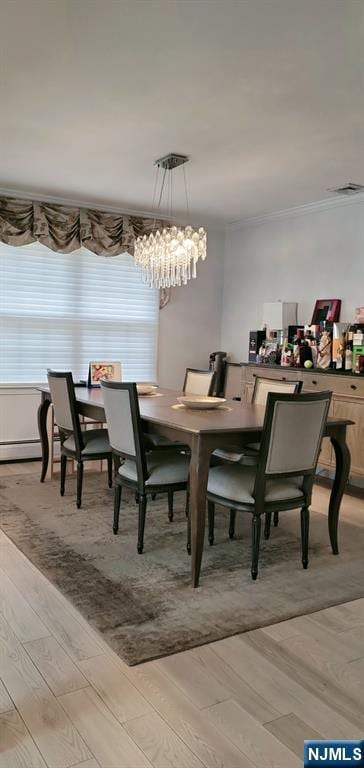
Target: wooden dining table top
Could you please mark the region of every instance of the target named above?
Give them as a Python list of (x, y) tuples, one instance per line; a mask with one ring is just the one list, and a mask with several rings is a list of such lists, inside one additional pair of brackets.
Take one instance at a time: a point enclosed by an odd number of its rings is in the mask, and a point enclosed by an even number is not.
[[(180, 405), (177, 398), (183, 395), (182, 391), (162, 388), (158, 388), (155, 394), (146, 396), (139, 395), (139, 406), (141, 418), (149, 422), (166, 426), (190, 433), (245, 432), (255, 432), (261, 430), (263, 426), (265, 413), (265, 406), (238, 401), (228, 400), (219, 408), (204, 410), (188, 408)], [(87, 387), (75, 386), (76, 399), (81, 413), (83, 404), (87, 413), (89, 407), (99, 410), (101, 417), (104, 406), (103, 401), (103, 390), (98, 387)], [(332, 425), (353, 423), (348, 420), (333, 417), (329, 417), (327, 424)], [(42, 392), (49, 393), (49, 387), (46, 385), (40, 388)]]

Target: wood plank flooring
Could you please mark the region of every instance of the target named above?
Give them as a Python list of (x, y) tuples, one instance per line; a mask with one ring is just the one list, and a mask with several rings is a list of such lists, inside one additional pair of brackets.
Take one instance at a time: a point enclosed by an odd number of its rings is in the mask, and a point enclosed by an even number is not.
[[(0, 531), (0, 768), (185, 768), (300, 768), (305, 738), (362, 738), (364, 721), (364, 581), (362, 599), (211, 644), (136, 667), (127, 667), (64, 597), (45, 578)], [(364, 523), (363, 501), (346, 495), (344, 502), (344, 517), (358, 526)], [(0, 475), (39, 472), (38, 464), (0, 465)], [(315, 490), (314, 507), (324, 514), (329, 492), (321, 487)]]

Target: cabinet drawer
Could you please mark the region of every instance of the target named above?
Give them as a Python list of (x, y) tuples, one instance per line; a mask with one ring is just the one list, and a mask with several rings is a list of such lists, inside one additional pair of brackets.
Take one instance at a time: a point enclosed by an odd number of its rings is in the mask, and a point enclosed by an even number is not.
[(303, 382), (303, 391), (328, 391), (335, 392), (335, 384), (336, 382), (335, 377), (316, 373), (314, 372), (308, 376), (307, 374), (302, 376)]
[(338, 375), (321, 374), (313, 372), (312, 374), (303, 376), (303, 389), (313, 391), (327, 390), (339, 394), (364, 398), (364, 378), (362, 381), (358, 376), (358, 380), (351, 376), (346, 377)]
[(272, 368), (263, 366), (258, 368), (252, 368), (252, 381), (254, 381), (257, 376), (263, 378), (267, 378), (279, 380), (280, 379), (286, 381), (297, 381), (297, 370), (288, 368), (283, 366), (282, 367)]
[(348, 376), (347, 378), (339, 376), (335, 377), (329, 377), (335, 380), (334, 387), (333, 391), (337, 394), (347, 395), (353, 397), (360, 397), (364, 399), (364, 379), (358, 376), (357, 379), (353, 376)]

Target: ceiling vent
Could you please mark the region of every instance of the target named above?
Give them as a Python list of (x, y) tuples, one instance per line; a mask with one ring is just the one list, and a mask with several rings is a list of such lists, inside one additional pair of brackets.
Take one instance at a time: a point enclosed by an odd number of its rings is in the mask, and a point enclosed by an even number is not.
[(364, 185), (353, 183), (349, 183), (337, 188), (329, 188), (328, 191), (333, 192), (340, 195), (354, 195), (364, 191)]

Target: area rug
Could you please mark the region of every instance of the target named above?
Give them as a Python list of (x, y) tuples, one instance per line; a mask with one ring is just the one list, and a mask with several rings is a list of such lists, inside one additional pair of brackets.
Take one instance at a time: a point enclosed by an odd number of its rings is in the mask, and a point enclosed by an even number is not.
[(145, 552), (141, 556), (136, 553), (137, 509), (133, 495), (125, 491), (123, 495), (119, 535), (111, 534), (113, 494), (106, 486), (105, 477), (97, 473), (85, 475), (83, 505), (78, 511), (75, 504), (75, 478), (68, 479), (65, 497), (60, 497), (58, 479), (40, 484), (37, 475), (13, 476), (0, 479), (0, 526), (13, 542), (74, 605), (125, 662), (132, 665), (337, 604), (362, 597), (364, 593), (363, 529), (346, 522), (340, 524), (340, 555), (335, 557), (330, 551), (326, 515), (313, 511), (311, 519), (309, 570), (303, 571), (300, 560), (300, 527), (298, 511), (281, 514), (280, 526), (272, 531), (271, 540), (262, 542), (260, 572), (256, 583), (250, 579), (250, 515), (239, 515), (236, 539), (229, 541), (227, 511), (217, 507), (215, 546), (205, 546), (199, 589), (190, 587), (190, 559), (186, 551), (186, 520), (184, 512), (184, 493), (175, 494), (175, 522), (168, 522), (166, 496), (159, 496), (148, 505), (145, 535)]

